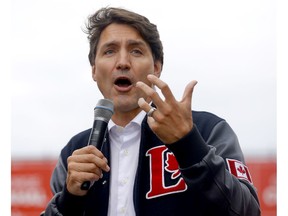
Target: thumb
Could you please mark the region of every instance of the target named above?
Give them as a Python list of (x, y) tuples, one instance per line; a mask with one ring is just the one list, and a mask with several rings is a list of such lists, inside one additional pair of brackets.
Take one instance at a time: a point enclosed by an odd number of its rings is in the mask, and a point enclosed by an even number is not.
[(187, 102), (185, 103), (191, 104), (192, 99), (192, 95), (194, 88), (197, 83), (197, 82), (198, 81), (194, 80), (190, 82), (190, 84), (189, 82), (185, 88), (182, 98), (182, 102)]

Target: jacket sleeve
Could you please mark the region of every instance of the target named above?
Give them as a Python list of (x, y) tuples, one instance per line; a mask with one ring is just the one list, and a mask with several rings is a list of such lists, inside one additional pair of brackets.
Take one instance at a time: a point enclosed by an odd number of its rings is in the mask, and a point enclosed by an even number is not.
[(260, 208), (255, 188), (251, 182), (236, 177), (228, 170), (227, 159), (235, 160), (244, 165), (245, 163), (243, 154), (239, 145), (238, 140), (236, 135), (226, 121), (222, 120), (216, 124), (209, 135), (207, 140), (204, 140), (198, 130), (195, 124), (192, 131), (183, 138), (175, 143), (167, 146), (174, 154), (178, 162), (182, 176), (190, 189), (195, 191), (203, 202), (207, 203), (207, 208), (210, 208), (211, 212), (217, 212), (217, 215), (246, 216), (256, 216), (260, 215)]
[[(84, 208), (83, 208), (85, 200), (85, 196), (83, 197), (79, 196), (75, 196), (71, 194), (67, 191), (65, 183), (67, 174), (67, 170), (63, 162), (63, 158), (60, 156), (56, 166), (53, 172), (50, 182), (50, 186), (52, 191), (54, 195), (48, 204), (45, 210), (44, 216), (56, 216), (75, 215), (79, 215), (79, 216), (84, 214)], [(68, 207), (70, 208), (65, 208)]]

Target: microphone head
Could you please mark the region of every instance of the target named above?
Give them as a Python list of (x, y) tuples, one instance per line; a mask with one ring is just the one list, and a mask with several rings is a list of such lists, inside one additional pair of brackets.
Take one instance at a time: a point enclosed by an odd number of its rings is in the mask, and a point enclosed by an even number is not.
[(98, 119), (104, 121), (108, 123), (112, 116), (114, 112), (114, 108), (113, 101), (112, 101), (108, 99), (100, 99), (96, 105), (96, 107), (94, 109), (94, 119)]

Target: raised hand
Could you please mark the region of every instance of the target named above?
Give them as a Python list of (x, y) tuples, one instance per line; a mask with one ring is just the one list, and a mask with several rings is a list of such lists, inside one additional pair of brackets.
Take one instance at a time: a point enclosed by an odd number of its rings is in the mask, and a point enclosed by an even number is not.
[(137, 82), (136, 86), (144, 91), (147, 96), (151, 99), (153, 103), (156, 107), (156, 110), (152, 110), (151, 106), (141, 97), (138, 102), (139, 107), (149, 114), (148, 121), (149, 126), (158, 137), (166, 144), (170, 144), (175, 142), (186, 135), (192, 130), (193, 126), (193, 120), (191, 110), (192, 95), (194, 87), (197, 83), (195, 80), (191, 81), (186, 87), (182, 97), (181, 101), (177, 101), (174, 96), (167, 84), (157, 77), (153, 75), (148, 75), (147, 77), (149, 81), (160, 89), (165, 99), (162, 99), (155, 89), (152, 88), (146, 84), (141, 81)]

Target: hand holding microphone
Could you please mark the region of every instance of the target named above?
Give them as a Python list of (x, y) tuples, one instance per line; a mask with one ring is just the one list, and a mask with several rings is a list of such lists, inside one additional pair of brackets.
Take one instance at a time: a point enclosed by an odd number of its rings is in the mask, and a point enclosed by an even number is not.
[(107, 160), (101, 151), (102, 146), (104, 142), (105, 136), (107, 129), (108, 123), (112, 116), (114, 112), (113, 102), (109, 100), (105, 99), (99, 100), (94, 109), (94, 119), (93, 124), (88, 141), (87, 146), (76, 150), (67, 159), (68, 166), (66, 182), (67, 190), (72, 194), (81, 196), (86, 194), (91, 185), (90, 181), (94, 181), (99, 179), (102, 175), (102, 170), (108, 172), (110, 168), (107, 163)]
[[(112, 116), (114, 112), (114, 108), (113, 103), (111, 100), (106, 99), (102, 99), (100, 100), (99, 100), (94, 110), (94, 118), (93, 127), (92, 127), (88, 142), (88, 145), (94, 145), (97, 149), (101, 150), (107, 130), (108, 123)], [(88, 180), (81, 185), (81, 189), (84, 190), (88, 190), (91, 184)]]

